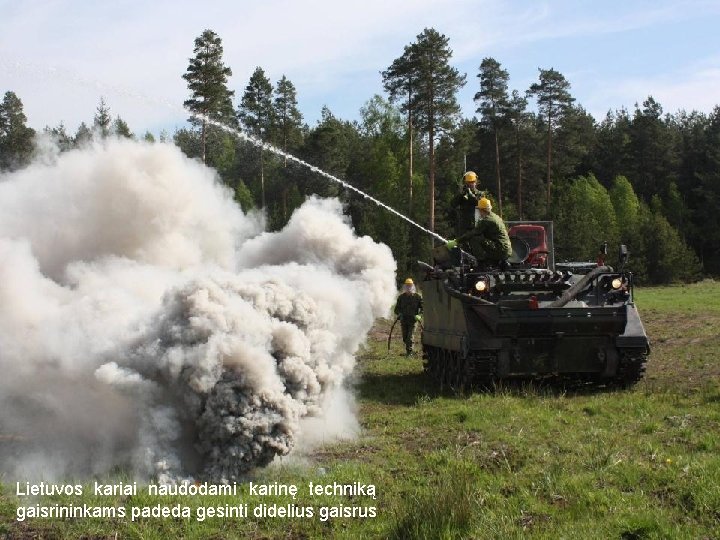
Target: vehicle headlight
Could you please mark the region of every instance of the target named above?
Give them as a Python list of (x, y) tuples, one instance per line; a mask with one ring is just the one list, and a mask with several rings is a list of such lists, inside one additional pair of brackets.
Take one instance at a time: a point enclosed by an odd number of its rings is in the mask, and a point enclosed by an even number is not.
[(478, 292), (483, 292), (487, 290), (487, 285), (486, 281), (482, 280), (480, 280), (476, 282), (475, 287)]
[(621, 278), (617, 277), (612, 280), (611, 285), (613, 289), (620, 289), (623, 283), (623, 281)]

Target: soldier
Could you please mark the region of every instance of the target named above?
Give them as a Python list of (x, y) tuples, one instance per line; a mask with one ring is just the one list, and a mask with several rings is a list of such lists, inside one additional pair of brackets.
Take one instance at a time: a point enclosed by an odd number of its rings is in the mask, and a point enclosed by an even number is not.
[(484, 194), (477, 189), (477, 175), (474, 171), (469, 171), (464, 174), (462, 191), (452, 199), (450, 207), (454, 213), (455, 221), (455, 235), (457, 237), (473, 229), (475, 224), (475, 211), (478, 201)]
[(405, 344), (407, 357), (411, 355), (413, 351), (413, 334), (415, 323), (422, 321), (422, 297), (416, 292), (413, 280), (409, 277), (404, 281), (403, 289), (397, 300), (394, 311), (401, 323), (403, 341)]
[(463, 244), (479, 263), (487, 264), (497, 264), (508, 259), (512, 254), (511, 243), (505, 225), (500, 217), (492, 212), (492, 206), (489, 199), (482, 197), (477, 204), (480, 216), (474, 228), (458, 237), (457, 240), (450, 240), (447, 244), (448, 249), (452, 250), (456, 248), (458, 243)]

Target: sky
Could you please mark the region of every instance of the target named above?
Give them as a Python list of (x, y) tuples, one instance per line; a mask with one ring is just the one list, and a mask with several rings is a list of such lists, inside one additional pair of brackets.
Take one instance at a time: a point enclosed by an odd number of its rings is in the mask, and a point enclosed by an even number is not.
[(251, 74), (260, 65), (274, 85), (284, 74), (294, 83), (305, 122), (314, 126), (324, 105), (339, 119), (358, 120), (360, 108), (375, 94), (383, 94), (381, 73), (425, 27), (432, 27), (449, 38), (453, 65), (467, 75), (467, 83), (457, 96), (466, 118), (475, 115), (474, 95), (479, 89), (478, 69), (483, 57), (495, 57), (510, 74), (509, 88), (524, 92), (538, 77), (538, 68), (555, 68), (565, 76), (578, 103), (599, 120), (610, 110), (632, 109), (651, 94), (671, 114), (681, 109), (710, 112), (720, 99), (720, 0), (653, 1), (525, 0), (365, 0), (361, 2), (334, 0), (233, 0), (194, 2), (183, 0), (116, 0), (110, 3), (74, 0), (0, 0), (0, 92), (13, 91), (22, 99), (29, 126), (38, 129), (63, 123), (71, 135), (83, 121), (90, 125), (102, 95), (113, 116), (121, 116), (136, 134), (168, 132), (186, 126), (182, 102), (190, 96), (182, 76), (193, 53), (194, 40), (207, 28), (222, 38), (225, 64), (233, 70), (229, 82), (237, 106)]

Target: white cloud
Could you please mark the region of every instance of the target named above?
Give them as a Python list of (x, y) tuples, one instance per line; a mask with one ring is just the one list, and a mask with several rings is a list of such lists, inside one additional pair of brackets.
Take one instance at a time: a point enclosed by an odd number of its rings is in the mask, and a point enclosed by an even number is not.
[[(356, 114), (362, 101), (382, 90), (380, 74), (425, 27), (432, 26), (449, 37), (456, 65), (468, 72), (468, 86), (461, 96), (465, 109), (471, 113), (477, 67), (484, 56), (495, 55), (502, 60), (502, 53), (540, 47), (556, 38), (574, 38), (629, 30), (671, 21), (681, 21), (699, 12), (718, 13), (716, 3), (702, 1), (637, 3), (608, 2), (582, 8), (576, 2), (558, 1), (442, 0), (339, 2), (335, 0), (267, 0), (260, 2), (215, 1), (201, 5), (187, 0), (172, 1), (76, 2), (68, 0), (28, 0), (21, 2), (0, 2), (0, 90), (13, 89), (22, 98), (30, 124), (37, 129), (63, 121), (73, 131), (81, 121), (91, 122), (100, 95), (105, 96), (113, 115), (121, 115), (135, 131), (182, 124), (186, 116), (178, 110), (188, 93), (182, 76), (192, 55), (193, 41), (206, 27), (215, 30), (223, 40), (225, 62), (234, 70), (230, 84), (238, 100), (255, 66), (262, 66), (273, 82), (285, 74), (297, 85), (300, 103), (325, 104), (344, 118)], [(310, 120), (319, 116), (319, 107), (309, 112)], [(711, 75), (697, 76), (698, 87)], [(513, 76), (535, 78), (536, 72)], [(559, 58), (548, 58), (549, 66)], [(584, 95), (576, 96), (585, 105)], [(677, 88), (676, 94), (690, 89)], [(649, 89), (659, 97), (657, 88)]]
[[(81, 119), (90, 120), (100, 95), (105, 95), (113, 114), (120, 114), (133, 126), (144, 126), (171, 121), (184, 116), (135, 97), (140, 93), (180, 105), (187, 96), (186, 86), (181, 78), (192, 52), (194, 39), (206, 28), (214, 29), (223, 40), (225, 62), (234, 70), (230, 85), (239, 96), (254, 68), (260, 64), (274, 81), (286, 73), (302, 92), (332, 96), (333, 91), (346, 85), (355, 74), (383, 69), (389, 60), (383, 45), (394, 35), (401, 45), (413, 39), (415, 33), (397, 37), (398, 21), (406, 17), (407, 7), (397, 3), (369, 0), (362, 6), (324, 0), (305, 2), (275, 0), (259, 3), (216, 2), (199, 11), (197, 4), (189, 2), (125, 2), (123, 10), (101, 5), (85, 9), (71, 2), (30, 2), (21, 8), (0, 9), (0, 66), (4, 85), (16, 91), (25, 104), (30, 123), (37, 127), (65, 120), (69, 126), (77, 126)], [(431, 0), (415, 2), (413, 12), (426, 14), (434, 4)]]
[(586, 98), (584, 105), (597, 119), (602, 119), (609, 109), (608, 104), (613, 104), (612, 109), (624, 107), (632, 111), (636, 103), (641, 104), (651, 94), (657, 102), (661, 104), (665, 112), (672, 113), (682, 109), (687, 111), (696, 110), (707, 113), (720, 103), (720, 57), (709, 57), (675, 72), (649, 77), (634, 77), (605, 81), (594, 89), (593, 93)]

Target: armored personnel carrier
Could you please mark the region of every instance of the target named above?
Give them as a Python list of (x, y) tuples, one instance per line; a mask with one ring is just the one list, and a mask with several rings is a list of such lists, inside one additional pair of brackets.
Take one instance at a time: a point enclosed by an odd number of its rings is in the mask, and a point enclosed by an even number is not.
[(426, 371), (442, 385), (460, 388), (475, 384), (484, 385), (511, 378), (568, 378), (579, 383), (610, 384), (629, 387), (642, 378), (650, 348), (648, 339), (633, 299), (633, 274), (624, 269), (628, 254), (624, 246), (620, 246), (619, 269), (615, 270), (604, 263), (604, 254), (592, 263), (555, 263), (552, 222), (508, 222), (514, 255), (505, 263), (482, 268), (467, 254), (462, 254), (459, 264), (440, 249), (435, 251), (434, 265), (420, 263), (426, 274), (420, 286), (424, 301), (423, 353)]

